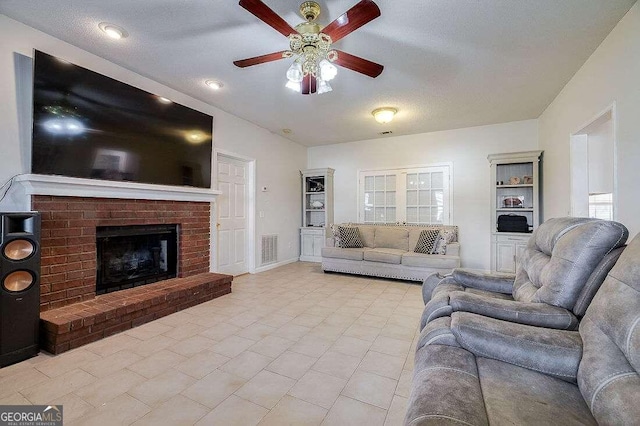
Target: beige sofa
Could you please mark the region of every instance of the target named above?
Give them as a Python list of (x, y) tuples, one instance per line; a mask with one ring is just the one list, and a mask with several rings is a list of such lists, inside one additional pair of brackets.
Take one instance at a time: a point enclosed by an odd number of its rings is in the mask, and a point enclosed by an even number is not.
[[(459, 255), (460, 245), (457, 241), (457, 227), (450, 226), (375, 225), (357, 224), (351, 224), (343, 226), (357, 226), (364, 248), (344, 248), (336, 247), (335, 238), (328, 238), (327, 247), (322, 248), (322, 270), (326, 271), (365, 275), (415, 281), (422, 281), (429, 275), (435, 272), (446, 274), (450, 273), (455, 268), (460, 267), (460, 259)], [(435, 228), (447, 230), (454, 235), (453, 241), (446, 245), (445, 255), (416, 253), (414, 249), (422, 230)]]

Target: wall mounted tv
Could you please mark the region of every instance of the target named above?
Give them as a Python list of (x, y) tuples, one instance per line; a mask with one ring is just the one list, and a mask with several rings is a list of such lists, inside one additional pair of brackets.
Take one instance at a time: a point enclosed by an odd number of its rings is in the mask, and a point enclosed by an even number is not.
[(182, 185), (211, 188), (212, 129), (212, 117), (208, 115), (39, 51), (35, 51), (33, 105), (32, 173), (169, 185)]

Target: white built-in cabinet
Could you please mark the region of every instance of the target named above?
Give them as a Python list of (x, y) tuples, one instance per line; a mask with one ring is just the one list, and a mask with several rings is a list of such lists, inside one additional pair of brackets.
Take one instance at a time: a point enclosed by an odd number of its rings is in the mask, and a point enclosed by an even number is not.
[(300, 231), (301, 243), (301, 250), (300, 261), (321, 262), (321, 250), (330, 234), (329, 225), (333, 224), (333, 179), (334, 169), (328, 168), (301, 170), (302, 184), (302, 201), (303, 219)]
[[(493, 154), (488, 156), (491, 169), (491, 241), (491, 269), (496, 272), (515, 273), (520, 256), (526, 247), (532, 231), (538, 227), (540, 219), (540, 201), (541, 197), (540, 164), (543, 151), (528, 151), (511, 153)], [(507, 232), (499, 232), (497, 225), (499, 216), (510, 214), (525, 216), (529, 227), (527, 233)]]

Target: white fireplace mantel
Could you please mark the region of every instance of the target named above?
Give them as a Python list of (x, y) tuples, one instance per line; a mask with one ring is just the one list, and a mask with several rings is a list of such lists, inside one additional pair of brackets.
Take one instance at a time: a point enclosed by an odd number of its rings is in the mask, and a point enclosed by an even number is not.
[(77, 178), (49, 175), (25, 174), (15, 177), (0, 210), (9, 211), (23, 211), (31, 209), (31, 195), (38, 195), (130, 199), (161, 200), (203, 202), (214, 202), (221, 191), (212, 189), (164, 185), (148, 184), (129, 182)]

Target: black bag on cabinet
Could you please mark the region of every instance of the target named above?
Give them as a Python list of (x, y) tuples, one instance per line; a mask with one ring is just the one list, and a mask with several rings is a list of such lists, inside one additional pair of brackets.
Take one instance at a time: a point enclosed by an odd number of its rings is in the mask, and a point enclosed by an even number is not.
[(520, 215), (510, 214), (508, 215), (499, 215), (497, 222), (497, 228), (498, 232), (510, 232), (525, 233), (529, 232), (529, 226), (526, 217)]

